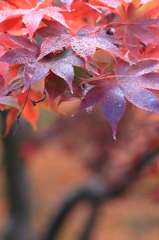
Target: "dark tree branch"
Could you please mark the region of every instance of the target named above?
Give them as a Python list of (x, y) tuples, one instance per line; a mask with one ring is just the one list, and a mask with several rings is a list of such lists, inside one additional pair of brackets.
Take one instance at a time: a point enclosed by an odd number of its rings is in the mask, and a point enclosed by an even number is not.
[(88, 185), (77, 190), (66, 199), (62, 205), (57, 215), (51, 222), (47, 232), (42, 240), (55, 240), (57, 233), (61, 226), (63, 222), (69, 213), (75, 206), (79, 202), (84, 200), (88, 201), (92, 204), (94, 204), (94, 210), (92, 211), (92, 215), (88, 221), (88, 222), (81, 238), (81, 240), (88, 240), (91, 231), (98, 206), (104, 201), (112, 199), (117, 197), (123, 194), (127, 190), (130, 185), (136, 178), (139, 172), (145, 167), (153, 161), (156, 156), (159, 152), (159, 145), (155, 149), (149, 150), (141, 157), (139, 161), (134, 164), (120, 179), (118, 179), (113, 183), (106, 184), (106, 181), (101, 178), (98, 178), (92, 181)]
[[(3, 239), (8, 240), (32, 240), (33, 234), (31, 223), (31, 201), (30, 197), (29, 184), (25, 167), (24, 159), (18, 155), (17, 146), (19, 137), (21, 136), (17, 135), (14, 139), (11, 132), (3, 140), (3, 164), (6, 174), (6, 184), (8, 197), (9, 213), (9, 217), (7, 225), (4, 234)], [(1, 113), (1, 124), (4, 130), (5, 128), (5, 123), (6, 113), (5, 111)]]
[(95, 202), (92, 207), (93, 207), (90, 215), (86, 225), (82, 234), (80, 238), (78, 239), (81, 240), (88, 240), (92, 231), (95, 221), (98, 211), (98, 206), (100, 205), (96, 202)]

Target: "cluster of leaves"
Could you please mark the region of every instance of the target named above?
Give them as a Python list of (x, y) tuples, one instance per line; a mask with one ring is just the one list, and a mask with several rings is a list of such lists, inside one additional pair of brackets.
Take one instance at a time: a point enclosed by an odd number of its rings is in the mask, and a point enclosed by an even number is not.
[[(35, 129), (38, 115), (36, 103), (45, 107), (49, 105), (54, 111), (57, 111), (55, 101), (58, 105), (65, 101), (70, 101), (79, 98), (82, 102), (74, 114), (85, 108), (89, 113), (97, 103), (101, 102), (102, 111), (112, 127), (113, 137), (116, 138), (117, 126), (124, 113), (127, 100), (137, 107), (154, 112), (159, 113), (159, 101), (154, 92), (159, 89), (159, 0), (116, 0), (112, 1), (106, 0), (84, 0), (72, 2), (74, 0), (63, 0), (59, 1), (59, 6), (55, 6), (53, 1), (45, 0), (25, 0), (21, 1), (6, 0), (0, 2), (0, 107), (2, 111), (8, 105), (10, 108), (7, 119), (7, 124), (6, 135), (12, 123), (18, 114), (21, 106), (22, 111), (20, 112), (32, 125)], [(48, 101), (42, 102), (44, 99), (42, 93), (35, 91), (34, 84), (42, 79), (44, 80), (44, 92), (48, 97)]]

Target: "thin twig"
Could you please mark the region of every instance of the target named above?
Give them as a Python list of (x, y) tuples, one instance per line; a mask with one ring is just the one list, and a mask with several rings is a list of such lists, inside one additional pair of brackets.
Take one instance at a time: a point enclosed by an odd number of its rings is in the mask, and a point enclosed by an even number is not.
[(25, 101), (21, 110), (21, 111), (17, 117), (17, 126), (13, 134), (13, 136), (15, 136), (18, 126), (20, 130), (22, 135), (22, 138), (25, 139), (21, 126), (19, 120), (22, 114), (26, 104), (28, 97), (28, 96), (30, 89), (31, 85), (30, 85), (27, 91), (27, 95), (26, 96)]

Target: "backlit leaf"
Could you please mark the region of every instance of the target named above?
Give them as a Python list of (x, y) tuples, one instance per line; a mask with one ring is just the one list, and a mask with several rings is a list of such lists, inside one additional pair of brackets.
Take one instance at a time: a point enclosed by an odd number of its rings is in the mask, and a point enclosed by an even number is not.
[(141, 61), (137, 62), (136, 65), (130, 65), (122, 60), (118, 61), (115, 65), (115, 73), (112, 72), (112, 75), (106, 75), (95, 77), (88, 79), (85, 83), (88, 89), (86, 93), (85, 97), (82, 101), (79, 107), (75, 112), (76, 113), (80, 110), (89, 108), (93, 106), (99, 102), (102, 102), (102, 110), (105, 116), (109, 122), (112, 128), (114, 138), (116, 138), (117, 125), (121, 118), (125, 110), (125, 101), (124, 97), (134, 105), (145, 110), (154, 112), (159, 113), (159, 101), (155, 94), (146, 89), (152, 89), (159, 90), (159, 72), (152, 72), (159, 68), (159, 61), (153, 59), (149, 59)]

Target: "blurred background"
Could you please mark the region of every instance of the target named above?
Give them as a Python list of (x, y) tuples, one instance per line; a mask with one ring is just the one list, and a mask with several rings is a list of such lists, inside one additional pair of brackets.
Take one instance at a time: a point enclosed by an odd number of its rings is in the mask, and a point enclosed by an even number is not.
[[(70, 198), (84, 187), (99, 179), (96, 184), (99, 189), (109, 181), (120, 179), (127, 170), (131, 168), (135, 161), (139, 161), (142, 155), (158, 141), (159, 125), (159, 118), (157, 114), (151, 113), (136, 108), (134, 109), (127, 101), (127, 108), (125, 114), (119, 124), (116, 142), (112, 136), (112, 131), (110, 126), (101, 112), (100, 105), (94, 108), (92, 115), (82, 111), (72, 118), (71, 115), (75, 108), (80, 104), (77, 100), (69, 103), (62, 103), (60, 107), (61, 114), (56, 114), (46, 110), (41, 110), (38, 125), (38, 131), (34, 132), (30, 126), (24, 119), (20, 119), (25, 138), (23, 140), (19, 128), (13, 138), (13, 133), (16, 127), (16, 122), (7, 138), (1, 138), (0, 186), (0, 239), (18, 240), (45, 239), (53, 221), (61, 210), (65, 200)], [(97, 240), (135, 240), (158, 240), (159, 232), (159, 200), (158, 155), (156, 155), (153, 163), (143, 169), (140, 173), (120, 196), (106, 201), (101, 201), (92, 218), (90, 232), (85, 239)], [(72, 210), (68, 211), (68, 216), (60, 227), (58, 232), (54, 238), (63, 240), (84, 239), (84, 232), (92, 212), (92, 206), (89, 201), (79, 201)], [(5, 113), (1, 113), (1, 126), (5, 118)]]

